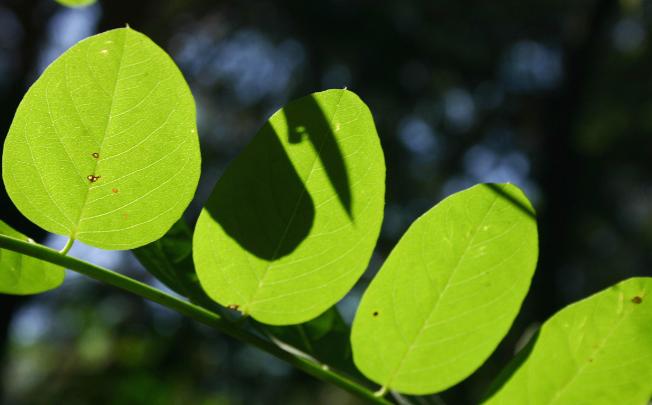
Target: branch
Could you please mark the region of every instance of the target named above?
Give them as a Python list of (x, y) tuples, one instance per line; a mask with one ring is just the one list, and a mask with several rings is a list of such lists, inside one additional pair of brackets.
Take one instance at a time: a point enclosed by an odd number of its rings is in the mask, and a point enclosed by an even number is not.
[(60, 253), (54, 250), (39, 244), (26, 242), (4, 235), (0, 235), (0, 249), (5, 249), (13, 251), (64, 267), (94, 279), (129, 292), (161, 305), (220, 331), (232, 337), (254, 346), (276, 357), (317, 378), (334, 384), (371, 403), (388, 405), (392, 403), (386, 399), (375, 396), (372, 391), (347, 377), (317, 363), (293, 355), (270, 342), (236, 326), (216, 313), (194, 304), (177, 298), (162, 291), (116, 272)]

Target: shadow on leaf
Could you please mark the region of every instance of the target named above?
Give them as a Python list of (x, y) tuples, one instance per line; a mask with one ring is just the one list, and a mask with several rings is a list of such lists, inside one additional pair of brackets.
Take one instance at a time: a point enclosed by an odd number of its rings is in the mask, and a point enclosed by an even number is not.
[(229, 167), (224, 175), (218, 182), (205, 208), (231, 238), (237, 241), (242, 248), (263, 259), (271, 261), (289, 254), (307, 237), (314, 220), (314, 204), (302, 181), (291, 162), (276, 132), (268, 122), (242, 153)]
[[(290, 103), (283, 111), (286, 118), (289, 130), (289, 143), (294, 144), (301, 143), (305, 137), (310, 141), (324, 168), (327, 176), (342, 206), (346, 211), (349, 217), (352, 218), (352, 193), (345, 161), (336, 139), (334, 131), (329, 122), (333, 119), (327, 119), (313, 96), (302, 98), (300, 103)], [(332, 122), (336, 132), (341, 123)]]
[(531, 218), (536, 220), (536, 214), (533, 209), (524, 203), (508, 193), (499, 185), (494, 183), (483, 183), (483, 185), (490, 189), (500, 197), (510, 203), (516, 208)]

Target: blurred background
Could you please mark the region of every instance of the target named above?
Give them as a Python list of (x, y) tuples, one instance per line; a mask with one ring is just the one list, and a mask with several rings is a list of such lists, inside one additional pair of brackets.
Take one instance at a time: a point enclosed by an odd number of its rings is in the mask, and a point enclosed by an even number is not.
[[(384, 227), (369, 269), (354, 291), (337, 305), (346, 321), (351, 320), (362, 291), (397, 240), (415, 218), (449, 194), (479, 182), (512, 182), (524, 188), (539, 213), (540, 263), (523, 311), (504, 342), (478, 372), (429, 403), (476, 404), (496, 375), (531, 331), (561, 307), (633, 275), (652, 275), (652, 0), (409, 1), (391, 2), (336, 0), (311, 1), (107, 0), (86, 8), (67, 9), (50, 0), (0, 0), (0, 133), (4, 137), (25, 90), (52, 60), (83, 37), (127, 24), (146, 34), (171, 54), (184, 73), (196, 98), (204, 166), (198, 193), (186, 216), (191, 224), (223, 170), (274, 111), (292, 99), (321, 89), (347, 87), (360, 95), (374, 114), (387, 162), (387, 199)], [(15, 404), (353, 404), (361, 402), (335, 386), (323, 384), (258, 351), (157, 306), (71, 273), (61, 289), (29, 298), (0, 296), (1, 403)], [(147, 275), (130, 252), (106, 252), (76, 244), (71, 254), (161, 286)], [(66, 241), (43, 232), (20, 216), (3, 189), (0, 195), (0, 217), (21, 232), (59, 249)]]

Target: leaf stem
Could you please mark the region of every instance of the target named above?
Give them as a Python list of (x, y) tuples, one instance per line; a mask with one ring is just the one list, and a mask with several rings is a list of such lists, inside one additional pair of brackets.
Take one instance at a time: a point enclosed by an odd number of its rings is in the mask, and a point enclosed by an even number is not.
[(58, 252), (62, 255), (66, 255), (69, 252), (73, 245), (75, 241), (76, 240), (72, 237), (70, 237), (63, 248)]
[(153, 287), (111, 270), (65, 255), (74, 241), (72, 237), (61, 252), (49, 248), (43, 245), (25, 242), (5, 235), (0, 235), (0, 249), (6, 249), (64, 267), (97, 280), (137, 295), (175, 311), (216, 329), (232, 337), (252, 345), (276, 357), (317, 378), (334, 384), (371, 403), (388, 405), (393, 403), (384, 398), (375, 396), (371, 390), (345, 376), (327, 368), (323, 368), (320, 364), (294, 355), (282, 349), (271, 342), (236, 326), (216, 313), (197, 305), (177, 298)]
[(383, 385), (382, 387), (373, 393), (374, 396), (378, 398), (381, 398), (385, 396), (388, 391), (388, 390), (387, 386)]

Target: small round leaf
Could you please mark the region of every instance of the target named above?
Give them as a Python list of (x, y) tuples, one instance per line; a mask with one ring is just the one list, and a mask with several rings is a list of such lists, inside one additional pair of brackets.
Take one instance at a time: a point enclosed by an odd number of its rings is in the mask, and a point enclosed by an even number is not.
[(217, 184), (198, 221), (193, 238), (193, 257), (201, 284), (208, 295), (222, 305), (238, 309), (265, 324), (292, 324), (307, 321), (324, 312), (347, 293), (366, 268), (378, 236), (383, 214), (385, 170), (383, 155), (372, 117), (367, 107), (354, 93), (344, 90), (331, 90), (307, 96), (293, 102), (274, 114), (241, 155), (237, 157)]
[(352, 345), (355, 363), (365, 376), (387, 388), (410, 394), (427, 394), (441, 391), (462, 380), (483, 363), (508, 331), (528, 290), (538, 256), (536, 221), (530, 203), (520, 190), (513, 185), (482, 184), (448, 197), (415, 221), (393, 250), (363, 296), (352, 327)]
[(33, 222), (50, 232), (65, 235), (97, 247), (111, 249), (130, 249), (160, 238), (182, 214), (195, 192), (200, 170), (200, 157), (193, 98), (181, 73), (168, 55), (144, 35), (128, 28), (110, 31), (85, 39), (68, 50), (50, 65), (29, 90), (19, 106), (4, 145), (2, 173), (7, 192), (20, 211)]
[(538, 333), (503, 372), (490, 397), (484, 404), (574, 405), (579, 404), (606, 405), (617, 404), (647, 404), (652, 397), (652, 306), (652, 278), (642, 277), (626, 280), (598, 293), (564, 308), (545, 322)]
[[(62, 284), (65, 273), (63, 268), (41, 260), (5, 249), (0, 249), (0, 293), (19, 295), (35, 294), (47, 291), (56, 288)], [(15, 230), (1, 220), (0, 222), (0, 234), (24, 241), (29, 242), (33, 242), (29, 238)]]

